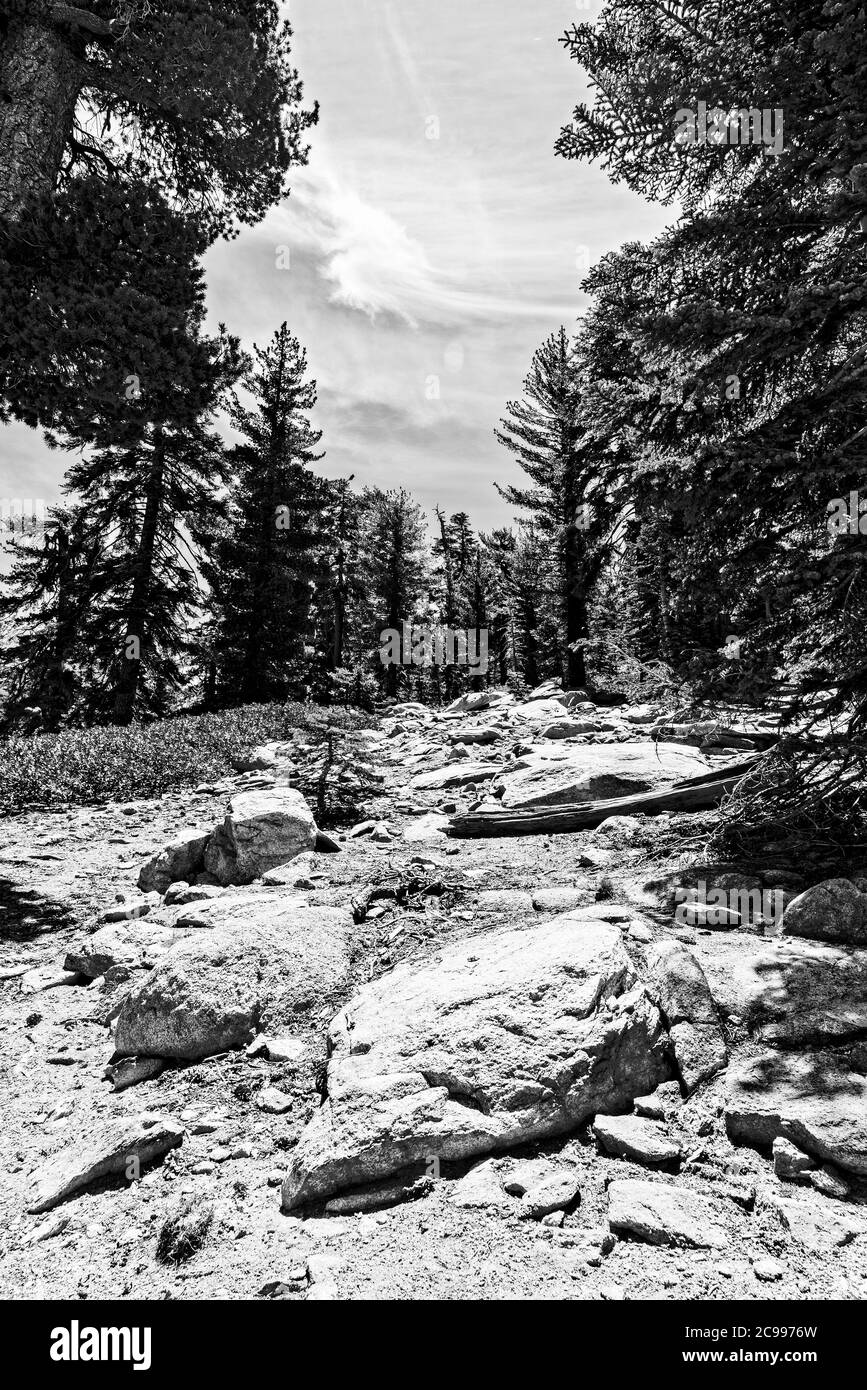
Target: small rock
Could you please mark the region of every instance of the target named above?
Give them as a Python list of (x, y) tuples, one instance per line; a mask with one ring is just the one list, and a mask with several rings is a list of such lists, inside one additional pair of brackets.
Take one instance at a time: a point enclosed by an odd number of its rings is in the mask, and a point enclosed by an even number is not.
[(776, 1176), (783, 1180), (797, 1180), (810, 1171), (818, 1167), (817, 1161), (805, 1153), (789, 1140), (781, 1136), (774, 1138), (772, 1149), (773, 1155), (773, 1166)]
[(608, 1153), (648, 1165), (677, 1162), (682, 1158), (683, 1150), (680, 1144), (671, 1138), (657, 1125), (650, 1120), (633, 1115), (617, 1116), (604, 1116), (598, 1115), (593, 1124), (593, 1132), (601, 1146)]
[(549, 1176), (534, 1184), (527, 1189), (522, 1198), (522, 1206), (524, 1213), (532, 1219), (539, 1220), (554, 1212), (562, 1212), (573, 1206), (579, 1200), (580, 1190), (578, 1180), (574, 1173), (555, 1171)]
[(283, 1114), (290, 1110), (294, 1103), (292, 1097), (273, 1087), (267, 1087), (259, 1094), (257, 1102), (259, 1108), (267, 1113), (276, 1114)]
[(759, 1280), (767, 1282), (774, 1282), (782, 1279), (786, 1271), (784, 1266), (769, 1258), (762, 1258), (753, 1263), (753, 1272)]
[(573, 908), (579, 906), (587, 891), (576, 887), (562, 886), (560, 887), (551, 887), (538, 890), (532, 895), (532, 903), (534, 908), (539, 911), (567, 912)]

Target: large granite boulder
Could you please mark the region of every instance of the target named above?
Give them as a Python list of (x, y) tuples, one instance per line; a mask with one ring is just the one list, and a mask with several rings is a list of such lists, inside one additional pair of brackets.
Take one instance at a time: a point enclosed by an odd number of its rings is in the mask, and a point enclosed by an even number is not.
[(515, 770), (505, 777), (504, 807), (529, 808), (611, 798), (649, 791), (674, 782), (705, 773), (710, 765), (697, 750), (681, 745), (646, 742), (602, 745), (596, 744), (566, 748), (554, 746), (535, 748), (514, 764)]
[(204, 853), (211, 831), (206, 829), (196, 829), (183, 834), (162, 849), (143, 866), (139, 874), (138, 885), (143, 892), (157, 891), (163, 895), (171, 884), (180, 881), (190, 882), (203, 868)]
[(363, 987), (332, 1022), (326, 1101), (302, 1134), (283, 1185), (284, 1210), (363, 1183), (372, 1183), (413, 1165), (483, 1154), (572, 1130), (594, 1114), (627, 1110), (635, 1096), (651, 1091), (666, 1074), (662, 1021), (637, 980), (616, 927), (565, 915), (538, 926), (493, 932), (448, 946), (433, 960), (401, 965), (386, 976)]
[(668, 1027), (677, 1066), (686, 1091), (691, 1093), (701, 1082), (727, 1066), (728, 1054), (717, 1010), (706, 978), (698, 959), (687, 947), (677, 940), (663, 940), (648, 947), (645, 953), (648, 992), (660, 1009)]
[(867, 894), (860, 892), (853, 883), (846, 879), (839, 878), (826, 881), (807, 889), (788, 904), (782, 917), (781, 934), (787, 937), (811, 938), (816, 940), (846, 943), (857, 946), (867, 946)]
[(167, 953), (149, 975), (126, 996), (118, 1017), (115, 1036), (116, 1056), (136, 1055), (193, 1060), (245, 1045), (266, 1028), (276, 1036), (290, 1036), (304, 1021), (306, 1010), (329, 999), (344, 981), (349, 967), (350, 913), (343, 909), (305, 907), (295, 897), (275, 893), (206, 905), (215, 914), (206, 924), (211, 928), (190, 933)]
[(177, 943), (182, 935), (169, 927), (141, 919), (108, 924), (89, 934), (75, 939), (67, 949), (64, 968), (95, 980), (114, 966), (120, 965), (135, 969), (151, 969), (168, 948)]
[(777, 1047), (797, 1047), (840, 1044), (862, 1038), (867, 1030), (867, 951), (859, 951), (795, 939), (764, 943), (754, 954), (743, 951), (734, 959), (729, 985), (722, 987), (732, 994), (736, 1009), (758, 1041)]
[(246, 792), (232, 798), (224, 823), (210, 837), (204, 853), (204, 866), (222, 885), (249, 884), (269, 870), (286, 863), (305, 851), (311, 851), (316, 847), (317, 829), (312, 812), (300, 792), (290, 787), (280, 786)]
[(832, 1053), (797, 1054), (772, 1052), (750, 1060), (729, 1077), (725, 1116), (729, 1137), (770, 1150), (774, 1140), (782, 1136), (813, 1157), (853, 1173), (867, 1175), (867, 1077), (846, 1069), (845, 1064)]

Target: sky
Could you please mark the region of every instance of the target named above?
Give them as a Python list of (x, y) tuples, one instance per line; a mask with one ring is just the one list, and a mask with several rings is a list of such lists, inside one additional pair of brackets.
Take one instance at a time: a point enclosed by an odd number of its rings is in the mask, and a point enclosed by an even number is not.
[[(477, 527), (508, 524), (513, 514), (493, 486), (520, 480), (518, 464), (493, 436), (508, 401), (519, 397), (534, 349), (562, 324), (574, 329), (584, 301), (578, 287), (586, 266), (628, 239), (650, 239), (671, 219), (671, 211), (646, 204), (597, 169), (554, 157), (553, 141), (586, 91), (585, 78), (557, 40), (571, 24), (594, 17), (597, 0), (305, 0), (284, 5), (295, 31), (294, 50), (307, 101), (321, 104), (320, 124), (311, 132), (309, 165), (293, 173), (291, 196), (259, 225), (211, 249), (205, 261), (210, 326), (222, 321), (248, 345), (265, 342), (284, 319), (304, 345), (320, 397), (314, 416), (328, 454), (318, 467), (329, 477), (355, 476), (355, 486), (408, 487), (425, 509), (466, 510)], [(49, 452), (38, 434), (21, 426), (0, 427), (0, 494), (56, 500), (65, 456)]]

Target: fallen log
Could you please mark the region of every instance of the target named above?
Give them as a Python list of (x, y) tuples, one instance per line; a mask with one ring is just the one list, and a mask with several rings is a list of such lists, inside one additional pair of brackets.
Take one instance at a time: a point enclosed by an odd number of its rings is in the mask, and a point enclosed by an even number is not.
[(517, 808), (493, 809), (452, 816), (446, 833), (453, 838), (498, 837), (516, 835), (566, 833), (592, 828), (611, 816), (643, 813), (651, 815), (664, 811), (697, 811), (714, 807), (763, 756), (757, 754), (742, 761), (677, 783), (656, 791), (615, 798), (524, 810)]

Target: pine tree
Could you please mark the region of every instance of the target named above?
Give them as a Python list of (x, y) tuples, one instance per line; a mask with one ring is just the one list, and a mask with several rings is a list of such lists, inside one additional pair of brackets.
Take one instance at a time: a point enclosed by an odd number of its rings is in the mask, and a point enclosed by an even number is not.
[(605, 558), (605, 538), (611, 515), (604, 486), (605, 463), (598, 434), (593, 431), (593, 404), (586, 384), (580, 352), (562, 327), (536, 351), (526, 383), (524, 400), (509, 403), (507, 415), (495, 437), (518, 458), (533, 487), (497, 487), (503, 497), (532, 516), (537, 536), (544, 542), (542, 560), (550, 579), (552, 609), (558, 614), (557, 654), (566, 688), (582, 688), (588, 681), (583, 649), (587, 636), (588, 602)]
[(328, 557), (321, 522), (332, 498), (327, 484), (309, 470), (324, 455), (316, 451), (322, 436), (308, 419), (317, 399), (316, 382), (307, 379), (307, 354), (284, 322), (266, 348), (254, 348), (254, 362), (244, 382), (254, 401), (250, 408), (236, 400), (230, 420), (244, 440), (229, 455), (233, 476), (226, 526), (204, 571), (212, 590), (215, 619), (214, 651), (217, 664), (216, 696), (221, 703), (253, 703), (304, 695), (310, 682), (315, 592), (324, 585)]
[[(368, 584), (362, 629), (364, 646), (372, 652), (378, 675), (387, 697), (395, 698), (401, 686), (409, 680), (412, 668), (392, 663), (384, 667), (380, 661), (380, 636), (389, 628), (402, 634), (404, 622), (411, 623), (415, 617), (430, 621), (429, 559), (426, 542), (426, 527), (421, 508), (404, 489), (386, 491), (369, 487), (362, 495), (363, 515), (362, 557)], [(408, 661), (411, 654), (403, 653)]]

